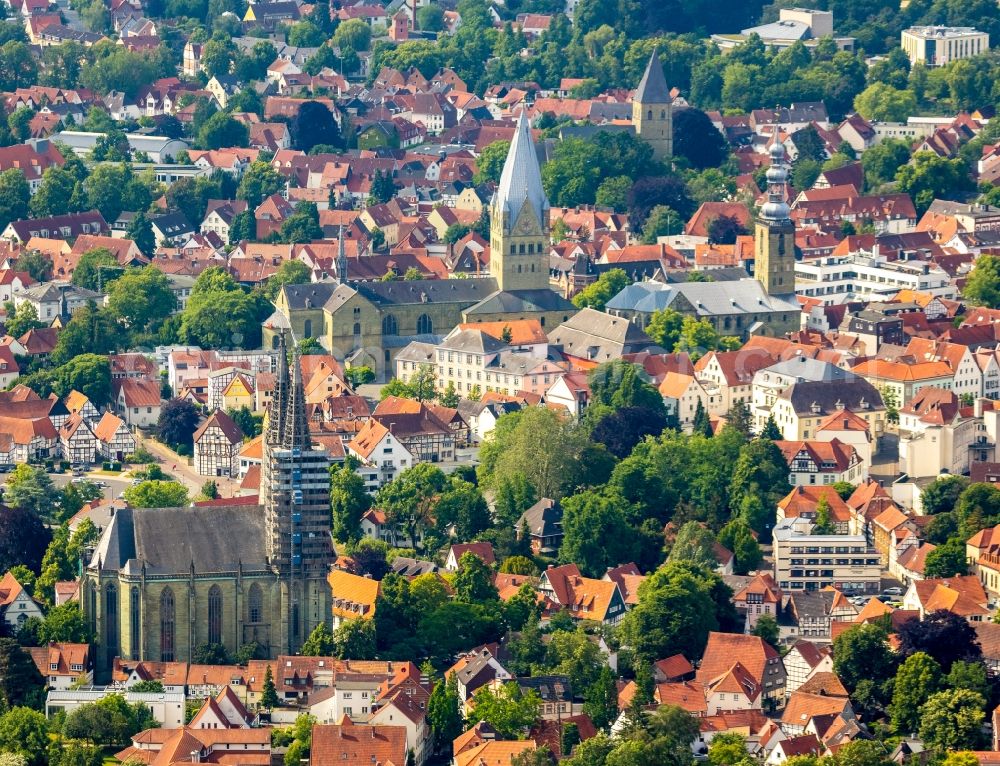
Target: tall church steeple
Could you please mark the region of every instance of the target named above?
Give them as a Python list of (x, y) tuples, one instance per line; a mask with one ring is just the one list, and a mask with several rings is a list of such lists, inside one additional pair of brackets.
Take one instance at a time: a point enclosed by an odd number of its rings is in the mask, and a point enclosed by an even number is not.
[(269, 425), (263, 448), (260, 492), (264, 515), (266, 549), (270, 568), (284, 582), (281, 635), (271, 637), (272, 645), (277, 644), (281, 653), (294, 653), (317, 624), (330, 621), (330, 592), (326, 577), (333, 560), (329, 498), (329, 456), (323, 448), (313, 448), (309, 432), (300, 356), (294, 353), (290, 368), (283, 334), (279, 340), (279, 357), (275, 391), (269, 414)]
[(490, 257), (490, 273), (496, 280), (501, 291), (548, 289), (548, 264), (550, 204), (543, 187), (537, 155), (526, 115), (522, 109), (502, 172), (499, 184), (491, 202)]
[(672, 122), (672, 100), (658, 53), (654, 50), (649, 59), (645, 72), (633, 97), (633, 109), (632, 120), (637, 136), (652, 146), (655, 159), (662, 160), (672, 156), (673, 127)]
[(348, 263), (346, 254), (346, 250), (344, 242), (344, 228), (342, 223), (339, 227), (338, 240), (338, 250), (336, 262), (337, 276), (337, 282), (340, 284), (347, 284), (348, 280)]
[(775, 140), (770, 149), (771, 166), (766, 173), (768, 200), (761, 206), (755, 228), (755, 259), (754, 274), (769, 295), (789, 295), (794, 293), (795, 281), (795, 228), (790, 216), (790, 210), (787, 200), (787, 189), (788, 171), (785, 165), (785, 150), (781, 142)]

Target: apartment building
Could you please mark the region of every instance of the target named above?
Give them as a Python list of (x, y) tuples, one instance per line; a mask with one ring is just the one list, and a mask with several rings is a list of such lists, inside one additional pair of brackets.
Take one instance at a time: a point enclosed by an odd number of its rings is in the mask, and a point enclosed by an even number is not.
[(869, 545), (865, 535), (812, 535), (813, 523), (802, 517), (784, 519), (777, 524), (773, 533), (775, 578), (783, 592), (814, 591), (830, 586), (848, 594), (879, 593), (882, 568), (878, 551)]

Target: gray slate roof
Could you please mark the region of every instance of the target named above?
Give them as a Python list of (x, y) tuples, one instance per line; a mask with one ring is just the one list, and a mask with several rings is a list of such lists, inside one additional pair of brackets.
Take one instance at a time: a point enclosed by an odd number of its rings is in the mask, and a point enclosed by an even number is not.
[(468, 315), (485, 314), (553, 311), (564, 311), (569, 314), (578, 310), (573, 304), (551, 289), (542, 288), (533, 290), (495, 291), (468, 309)]
[(634, 96), (634, 101), (641, 103), (660, 104), (671, 102), (670, 92), (665, 80), (663, 69), (657, 52), (654, 50), (649, 59), (646, 69)]
[(514, 136), (504, 165), (494, 201), (497, 206), (504, 208), (509, 215), (512, 222), (516, 220), (526, 201), (530, 202), (535, 215), (539, 216), (551, 206), (542, 185), (539, 162), (524, 110), (520, 114)]
[(266, 571), (264, 515), (261, 506), (243, 506), (142, 509), (127, 508), (117, 512), (103, 534), (95, 551), (91, 566), (95, 566), (99, 559), (105, 569), (131, 569), (145, 563), (147, 574), (182, 575), (190, 572), (192, 564), (196, 573), (235, 571), (241, 564), (245, 571)]

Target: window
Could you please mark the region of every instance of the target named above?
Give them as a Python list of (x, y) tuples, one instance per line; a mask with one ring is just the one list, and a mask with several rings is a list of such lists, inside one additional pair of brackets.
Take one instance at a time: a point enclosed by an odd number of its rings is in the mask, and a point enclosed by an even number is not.
[(382, 335), (398, 335), (398, 325), (394, 316), (390, 314), (384, 317), (382, 323)]
[(253, 624), (261, 623), (262, 619), (263, 604), (262, 593), (259, 585), (255, 583), (250, 587), (248, 598), (248, 614), (249, 622)]
[(140, 628), (141, 619), (140, 606), (140, 593), (138, 587), (133, 586), (130, 591), (130, 646), (132, 659), (138, 659), (139, 655), (139, 647), (141, 635)]
[(111, 658), (117, 654), (119, 629), (118, 620), (118, 597), (117, 588), (113, 583), (109, 583), (105, 588), (105, 645)]
[(175, 630), (175, 604), (173, 592), (169, 586), (163, 589), (160, 598), (160, 648), (161, 662), (172, 662), (174, 658)]
[(305, 319), (303, 328), (304, 336), (308, 338), (312, 336), (312, 319)]
[(214, 585), (209, 589), (208, 600), (208, 643), (222, 644), (222, 592), (218, 585)]
[(433, 334), (433, 324), (431, 318), (426, 314), (421, 314), (417, 320), (416, 330), (417, 334)]

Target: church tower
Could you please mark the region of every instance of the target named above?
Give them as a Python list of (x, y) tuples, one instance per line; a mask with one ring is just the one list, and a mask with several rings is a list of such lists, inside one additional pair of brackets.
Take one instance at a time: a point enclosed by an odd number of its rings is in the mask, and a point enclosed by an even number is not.
[(790, 210), (786, 199), (788, 172), (784, 162), (785, 152), (783, 145), (775, 140), (770, 150), (771, 166), (766, 173), (768, 200), (760, 209), (755, 229), (755, 261), (754, 274), (769, 295), (793, 295), (795, 286), (795, 228), (790, 216)]
[(651, 55), (644, 74), (633, 97), (633, 109), (632, 120), (636, 135), (653, 147), (654, 159), (663, 160), (672, 156), (673, 131), (672, 118), (672, 99), (658, 54), (655, 50)]
[(348, 264), (344, 239), (344, 228), (342, 223), (339, 228), (338, 239), (338, 252), (336, 261), (337, 277), (338, 284), (347, 284), (348, 280)]
[(490, 275), (495, 278), (500, 291), (511, 291), (549, 289), (548, 277), (549, 223), (550, 205), (542, 185), (539, 163), (526, 116), (522, 109), (501, 176), (500, 181), (490, 205), (491, 222), (490, 237)]
[(279, 338), (279, 367), (264, 444), (261, 483), (261, 501), (265, 518), (267, 555), (271, 567), (281, 583), (281, 611), (278, 635), (272, 635), (272, 645), (280, 646), (279, 653), (294, 653), (317, 624), (331, 619), (330, 589), (326, 578), (333, 560), (329, 495), (329, 457), (323, 449), (313, 449), (306, 416), (306, 404), (299, 357), (294, 355), (289, 373), (284, 333)]

